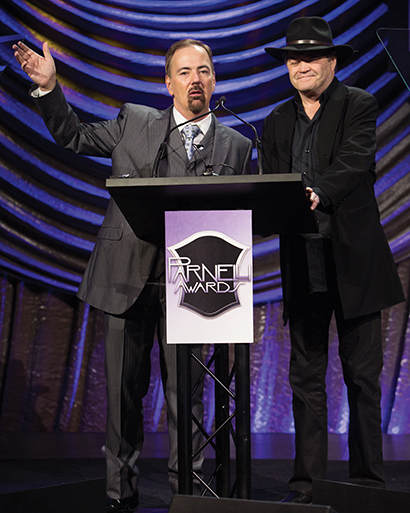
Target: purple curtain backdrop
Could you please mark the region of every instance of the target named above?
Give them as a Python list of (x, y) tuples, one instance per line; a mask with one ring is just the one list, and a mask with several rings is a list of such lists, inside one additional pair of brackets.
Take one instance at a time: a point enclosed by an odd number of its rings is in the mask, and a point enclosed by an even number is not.
[[(376, 191), (382, 222), (402, 279), (408, 301), (383, 312), (385, 364), (381, 378), (384, 433), (410, 434), (410, 331), (409, 327), (410, 231), (410, 163), (409, 92), (384, 48), (390, 48), (389, 33), (383, 35), (383, 45), (377, 36), (378, 29), (407, 21), (407, 2), (363, 0), (246, 1), (224, 0), (174, 1), (106, 0), (103, 4), (81, 0), (1, 0), (0, 15), (0, 432), (100, 432), (105, 430), (105, 392), (103, 326), (102, 314), (77, 300), (75, 294), (103, 217), (109, 196), (104, 181), (110, 174), (110, 161), (69, 154), (54, 144), (27, 93), (31, 84), (12, 57), (11, 44), (20, 38), (40, 52), (43, 41), (49, 41), (57, 64), (59, 80), (69, 100), (84, 121), (114, 118), (122, 102), (129, 101), (164, 108), (171, 103), (163, 82), (164, 52), (177, 38), (194, 37), (209, 43), (213, 49), (217, 81), (215, 100), (225, 94), (229, 107), (255, 125), (260, 135), (264, 118), (277, 104), (293, 95), (284, 66), (266, 55), (264, 47), (283, 45), (288, 22), (298, 16), (319, 15), (330, 21), (336, 44), (350, 43), (360, 51), (336, 75), (345, 83), (362, 87), (376, 96), (380, 109), (377, 132), (378, 143)], [(290, 391), (287, 377), (289, 353), (288, 329), (283, 325), (277, 236), (254, 239), (254, 317), (255, 341), (251, 348), (251, 420), (253, 433), (293, 432)], [(330, 341), (330, 360), (327, 378), (330, 432), (346, 433), (348, 418), (346, 394), (337, 353), (337, 339), (333, 325)], [(147, 431), (166, 431), (163, 393), (159, 375), (158, 350), (155, 344), (150, 389), (145, 401), (145, 426)], [(207, 378), (205, 390), (205, 427), (209, 431), (214, 419), (213, 383)], [(252, 138), (254, 134), (232, 117), (218, 113), (219, 120)], [(205, 357), (212, 348), (204, 347)], [(254, 149), (253, 168), (257, 165)]]

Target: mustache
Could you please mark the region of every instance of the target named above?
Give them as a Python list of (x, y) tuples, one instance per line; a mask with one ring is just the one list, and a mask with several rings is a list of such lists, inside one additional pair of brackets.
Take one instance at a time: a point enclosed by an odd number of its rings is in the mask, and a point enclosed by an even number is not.
[(200, 84), (192, 86), (190, 90), (188, 92), (189, 95), (192, 91), (198, 91), (203, 92), (203, 88)]

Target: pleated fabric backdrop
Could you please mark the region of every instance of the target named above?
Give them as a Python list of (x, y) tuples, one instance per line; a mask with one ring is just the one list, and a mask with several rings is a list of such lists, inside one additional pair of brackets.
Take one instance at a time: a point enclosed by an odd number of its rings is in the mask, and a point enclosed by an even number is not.
[[(38, 431), (96, 432), (105, 429), (105, 389), (102, 314), (77, 300), (75, 294), (109, 200), (104, 180), (110, 176), (110, 160), (72, 155), (54, 144), (28, 95), (30, 83), (13, 58), (11, 44), (20, 38), (39, 52), (44, 40), (49, 41), (66, 97), (85, 122), (115, 117), (122, 103), (128, 101), (163, 108), (172, 103), (164, 84), (164, 53), (175, 40), (191, 37), (207, 42), (213, 48), (217, 82), (214, 101), (224, 94), (228, 106), (261, 131), (264, 117), (278, 104), (293, 95), (285, 66), (265, 55), (264, 48), (270, 45), (283, 46), (289, 20), (299, 16), (321, 15), (331, 24), (336, 44), (349, 43), (360, 51), (337, 73), (340, 81), (366, 89), (377, 97), (379, 104), (377, 171), (376, 191), (384, 227), (408, 297), (410, 273), (410, 164), (409, 91), (387, 55), (388, 36), (377, 37), (378, 29), (391, 26), (391, 21), (406, 2), (363, 0), (246, 1), (222, 0), (173, 1), (107, 0), (103, 2), (83, 0), (1, 0), (0, 17), (0, 433)], [(266, 239), (255, 237), (254, 254), (255, 341), (251, 349), (251, 419), (253, 432), (293, 432), (290, 393), (287, 377), (289, 345), (287, 328), (283, 327), (277, 236)], [(410, 433), (410, 353), (409, 302), (383, 312), (385, 365), (382, 376), (383, 432), (394, 434)], [(337, 354), (337, 338), (332, 327), (328, 381), (329, 432), (346, 433), (348, 418), (346, 394)], [(166, 431), (165, 410), (158, 363), (158, 350), (154, 347), (151, 386), (145, 402), (146, 431)], [(205, 394), (206, 410), (205, 427), (209, 430), (214, 418), (213, 384), (207, 380)], [(218, 114), (219, 120), (253, 139), (253, 133), (233, 116)], [(252, 167), (256, 167), (255, 149)]]

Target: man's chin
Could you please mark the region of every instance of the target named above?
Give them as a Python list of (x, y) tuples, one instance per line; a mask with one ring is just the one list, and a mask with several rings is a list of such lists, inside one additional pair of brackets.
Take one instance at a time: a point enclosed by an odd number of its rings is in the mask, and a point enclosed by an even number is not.
[(203, 111), (205, 110), (205, 99), (203, 98), (190, 98), (188, 102), (188, 105), (189, 109), (193, 114), (198, 115)]

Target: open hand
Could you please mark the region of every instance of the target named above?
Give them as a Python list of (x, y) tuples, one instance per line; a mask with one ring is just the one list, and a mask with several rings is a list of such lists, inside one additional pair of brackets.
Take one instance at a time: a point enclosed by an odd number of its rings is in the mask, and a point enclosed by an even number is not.
[(51, 55), (47, 41), (43, 45), (43, 51), (44, 57), (31, 50), (31, 49), (21, 41), (17, 44), (13, 45), (14, 54), (17, 61), (21, 66), (21, 68), (29, 77), (36, 84), (44, 91), (51, 91), (56, 86), (56, 69), (53, 57)]

